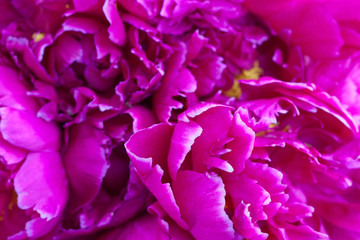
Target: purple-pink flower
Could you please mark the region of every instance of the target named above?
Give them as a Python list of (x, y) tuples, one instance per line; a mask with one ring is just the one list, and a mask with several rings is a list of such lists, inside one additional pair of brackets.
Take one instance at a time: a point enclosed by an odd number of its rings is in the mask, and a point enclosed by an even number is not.
[(355, 1), (309, 0), (201, 0), (147, 0), (5, 0), (0, 2), (0, 177), (0, 240), (41, 239), (81, 240), (86, 239), (220, 239), (278, 239), (282, 240), (303, 239), (360, 239), (359, 164), (360, 148), (359, 123), (359, 34), (358, 25), (360, 4)]
[[(357, 189), (353, 187), (353, 177), (346, 172), (352, 169), (343, 163), (341, 159), (334, 159), (334, 154), (342, 150), (339, 144), (356, 141), (356, 125), (335, 99), (311, 86), (297, 83), (285, 83), (277, 80), (263, 78), (257, 81), (244, 80), (239, 84), (245, 94), (231, 104), (236, 107), (207, 103), (198, 104), (179, 115), (176, 125), (161, 123), (135, 133), (125, 145), (134, 166), (147, 188), (153, 193), (162, 209), (183, 228), (190, 232), (197, 239), (234, 239), (239, 235), (252, 239), (265, 239), (269, 237), (277, 239), (329, 239), (337, 239), (339, 235), (332, 233), (332, 228), (339, 229), (344, 228), (356, 231), (356, 227), (352, 227), (337, 220), (337, 215), (345, 206), (332, 199), (335, 193), (339, 201), (348, 203), (346, 211), (356, 214), (358, 205), (350, 200), (357, 195)], [(333, 208), (332, 212), (324, 211), (329, 205)], [(347, 221), (348, 217), (344, 214), (341, 221)], [(351, 158), (346, 161), (356, 161)], [(151, 143), (145, 139), (152, 139)]]

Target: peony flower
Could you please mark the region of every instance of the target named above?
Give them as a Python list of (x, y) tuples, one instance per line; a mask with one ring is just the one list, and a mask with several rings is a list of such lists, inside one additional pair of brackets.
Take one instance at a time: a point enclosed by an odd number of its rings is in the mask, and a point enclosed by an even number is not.
[[(290, 34), (290, 43), (293, 45), (300, 46), (304, 53), (315, 59), (323, 59), (337, 56), (341, 47), (345, 41), (342, 38), (340, 29), (336, 19), (327, 5), (327, 2), (331, 3), (331, 1), (287, 1), (279, 0), (268, 2), (270, 1), (256, 0), (245, 0), (244, 5), (248, 10), (262, 18), (264, 20), (278, 33), (284, 30), (288, 30)], [(274, 14), (275, 11), (279, 14)]]
[(356, 120), (358, 126), (359, 124), (359, 108), (357, 103), (359, 97), (358, 93), (360, 85), (358, 78), (359, 52), (347, 52), (342, 53), (338, 58), (320, 61), (316, 61), (307, 67), (308, 77), (308, 81), (316, 84), (320, 88), (332, 95), (337, 97), (344, 106), (352, 115)]
[(359, 123), (357, 66), (358, 62), (359, 34), (357, 28), (359, 4), (354, 1), (244, 0), (205, 1), (151, 0), (14, 0), (2, 2), (0, 21), (0, 239), (201, 239), (359, 239)]
[[(336, 201), (347, 203), (348, 211), (357, 212), (357, 203), (351, 203), (358, 190), (352, 183), (352, 175), (347, 172), (351, 169), (340, 160), (331, 157), (340, 150), (339, 146), (355, 140), (356, 125), (335, 99), (309, 85), (297, 83), (286, 83), (266, 77), (256, 81), (242, 80), (240, 84), (243, 94), (230, 105), (236, 106), (237, 110), (229, 106), (207, 103), (198, 104), (180, 114), (175, 125), (161, 123), (135, 133), (125, 145), (131, 160), (142, 181), (155, 197), (161, 207), (179, 226), (188, 231), (197, 239), (234, 239), (239, 235), (249, 239), (266, 239), (270, 237), (278, 239), (316, 239), (326, 239), (335, 237), (333, 231), (342, 231), (351, 233), (357, 228), (345, 225), (335, 220), (336, 213), (322, 211), (330, 204), (338, 211), (345, 206)], [(335, 194), (340, 199), (330, 201)], [(357, 159), (348, 159), (350, 163)]]
[(68, 183), (64, 168), (59, 151), (60, 145), (61, 132), (56, 123), (43, 120), (37, 116), (37, 112), (41, 106), (37, 99), (27, 95), (29, 87), (22, 75), (6, 62), (2, 62), (0, 69), (1, 99), (0, 115), (1, 147), (1, 204), (0, 226), (2, 237), (12, 239), (19, 239), (38, 238), (51, 233), (63, 216), (68, 197)]
[[(126, 154), (123, 144), (131, 134), (151, 125), (155, 122), (154, 117), (150, 111), (143, 107), (137, 106), (124, 113), (110, 115), (105, 117), (101, 115), (97, 118), (89, 117), (87, 121), (79, 124), (75, 124), (66, 129), (67, 141), (63, 158), (70, 186), (70, 194), (67, 211), (58, 238), (63, 239), (79, 236), (90, 236), (101, 230), (124, 224), (132, 218), (143, 211), (152, 201), (152, 197), (140, 181)], [(82, 149), (92, 149), (86, 151)]]

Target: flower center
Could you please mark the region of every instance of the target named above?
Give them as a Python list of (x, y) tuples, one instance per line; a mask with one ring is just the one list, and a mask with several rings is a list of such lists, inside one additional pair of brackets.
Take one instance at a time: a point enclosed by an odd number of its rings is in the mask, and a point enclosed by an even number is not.
[(263, 74), (263, 70), (260, 68), (259, 63), (260, 62), (256, 61), (255, 60), (254, 65), (251, 69), (247, 70), (246, 69), (242, 71), (242, 73), (238, 75), (234, 78), (233, 86), (228, 90), (224, 92), (225, 95), (229, 97), (234, 97), (238, 99), (241, 96), (242, 92), (240, 85), (238, 81), (239, 80), (257, 80)]

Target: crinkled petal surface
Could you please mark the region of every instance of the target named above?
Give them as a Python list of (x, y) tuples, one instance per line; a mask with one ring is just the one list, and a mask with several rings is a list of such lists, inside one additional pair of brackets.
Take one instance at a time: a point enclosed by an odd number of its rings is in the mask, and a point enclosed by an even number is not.
[(162, 124), (154, 125), (149, 128), (141, 130), (134, 134), (125, 145), (127, 151), (131, 160), (145, 185), (154, 195), (158, 200), (161, 205), (167, 212), (178, 224), (184, 228), (187, 228), (187, 225), (181, 217), (179, 208), (176, 202), (171, 188), (169, 183), (163, 183), (164, 179), (164, 171), (160, 166), (167, 167), (164, 164), (167, 158), (170, 140), (170, 138), (173, 132), (173, 127), (164, 123)]
[(267, 20), (274, 29), (279, 32), (285, 29), (289, 29), (291, 32), (290, 40), (292, 44), (300, 45), (304, 52), (308, 55), (314, 58), (321, 59), (338, 55), (340, 48), (343, 44), (340, 31), (339, 26), (332, 16), (327, 6), (319, 1), (308, 1), (294, 0), (290, 1), (284, 0), (269, 1), (263, 0), (245, 0), (245, 7), (249, 9), (249, 10)]
[(109, 166), (106, 156), (106, 146), (109, 140), (109, 138), (99, 130), (92, 126), (86, 123), (72, 126), (69, 131), (69, 142), (68, 147), (64, 155), (64, 162), (71, 188), (71, 202), (70, 207), (72, 211), (76, 210), (79, 207), (93, 200), (99, 191), (104, 177)]
[(126, 225), (116, 229), (100, 237), (99, 240), (131, 240), (167, 240), (171, 239), (167, 232), (165, 225), (161, 223), (161, 220), (154, 216), (149, 215), (145, 215), (135, 219), (127, 223)]
[(14, 145), (32, 151), (53, 150), (55, 151), (59, 149), (60, 145), (60, 130), (54, 122), (47, 122), (37, 117), (35, 112), (26, 110), (19, 110), (11, 108), (5, 107), (0, 109), (1, 120), (0, 125), (0, 129), (3, 135), (3, 138)]
[(173, 190), (182, 215), (185, 220), (189, 225), (189, 230), (195, 238), (200, 240), (203, 239), (234, 239), (234, 231), (232, 222), (225, 212), (225, 193), (224, 185), (220, 177), (215, 175), (207, 176), (203, 174), (191, 171), (180, 171), (178, 174), (176, 179), (173, 184)]
[(64, 168), (59, 153), (55, 152), (34, 152), (28, 154), (26, 160), (19, 170), (15, 177), (14, 182), (15, 191), (18, 193), (18, 206), (23, 209), (27, 209), (32, 208), (40, 214), (41, 218), (45, 218), (48, 220), (52, 219), (60, 215), (64, 208), (68, 198), (68, 183), (66, 177)]

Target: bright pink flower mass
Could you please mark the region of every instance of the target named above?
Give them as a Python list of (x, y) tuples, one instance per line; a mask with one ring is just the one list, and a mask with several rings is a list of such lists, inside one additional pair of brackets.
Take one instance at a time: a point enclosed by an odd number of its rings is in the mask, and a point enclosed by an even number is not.
[(121, 240), (125, 239), (172, 240), (310, 240), (315, 239), (360, 240), (360, 14), (360, 2), (353, 0), (149, 0), (0, 0), (0, 240), (48, 239), (69, 240)]

